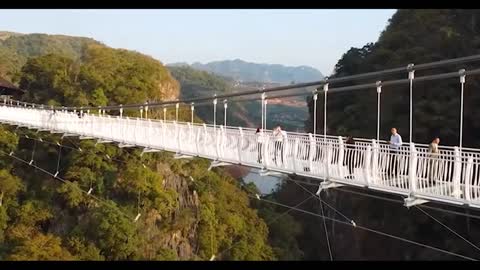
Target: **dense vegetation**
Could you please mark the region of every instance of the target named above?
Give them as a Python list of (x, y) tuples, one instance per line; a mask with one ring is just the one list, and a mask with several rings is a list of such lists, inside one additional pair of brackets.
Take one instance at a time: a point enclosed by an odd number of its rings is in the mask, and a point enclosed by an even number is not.
[(0, 56), (2, 60), (0, 63), (0, 76), (10, 79), (18, 80), (20, 70), (29, 58), (54, 53), (66, 56), (75, 60), (79, 59), (82, 55), (85, 48), (89, 45), (97, 44), (100, 45), (100, 43), (94, 40), (89, 38), (65, 36), (61, 35), (33, 34), (26, 35), (8, 32), (0, 32)]
[[(221, 170), (208, 171), (208, 162), (202, 159), (176, 160), (168, 153), (151, 153), (140, 155), (141, 150), (128, 148), (121, 149), (113, 145), (103, 144), (43, 133), (36, 133), (23, 129), (16, 129), (4, 126), (0, 132), (0, 260), (142, 260), (209, 259), (214, 253), (219, 260), (267, 260), (276, 258), (267, 240), (268, 229), (265, 223), (249, 205), (249, 200), (236, 181)], [(30, 102), (79, 106), (134, 103), (167, 99), (178, 94), (178, 84), (158, 61), (135, 52), (112, 49), (102, 45), (92, 44), (83, 48), (79, 58), (61, 53), (48, 53), (29, 58), (17, 73), (19, 85), (29, 93), (23, 98)], [(63, 182), (8, 156), (9, 152), (28, 161), (33, 158), (33, 164), (54, 174), (58, 170)], [(182, 110), (181, 119), (189, 121), (189, 112)], [(94, 192), (90, 195), (85, 194), (91, 187)], [(152, 111), (151, 117), (156, 117), (159, 112)], [(139, 212), (141, 218), (133, 222)], [(139, 114), (136, 110), (126, 114)]]

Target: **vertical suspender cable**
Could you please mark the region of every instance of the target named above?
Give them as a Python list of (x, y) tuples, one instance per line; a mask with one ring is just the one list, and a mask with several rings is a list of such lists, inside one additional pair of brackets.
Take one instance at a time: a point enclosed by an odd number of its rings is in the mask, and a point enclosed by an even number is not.
[(165, 123), (166, 121), (166, 115), (167, 109), (165, 106), (163, 109), (163, 119)]
[(265, 129), (266, 129), (265, 113), (266, 109), (265, 111), (266, 102), (265, 104), (266, 98), (266, 94), (264, 93), (262, 93), (261, 98), (262, 107), (261, 116), (261, 121), (262, 121), (261, 125), (262, 129), (262, 134)]
[(266, 98), (263, 102), (264, 102), (264, 126), (266, 130), (267, 128), (267, 106), (268, 102)]
[(317, 123), (317, 101), (318, 97), (317, 90), (315, 90), (313, 97), (314, 106), (313, 121), (313, 134), (315, 137), (317, 128), (316, 129)]
[(261, 119), (262, 117), (261, 121), (262, 121), (260, 124), (261, 132), (263, 132), (263, 102), (265, 99), (265, 93), (262, 93), (262, 100), (260, 102), (261, 104), (260, 105), (262, 108), (260, 113), (261, 115)]
[(381, 81), (377, 81), (376, 83), (377, 87), (377, 123), (376, 138), (377, 142), (379, 141), (380, 125), (380, 117), (381, 109), (380, 111), (381, 99), (381, 90), (382, 86)]
[(228, 104), (227, 106), (227, 101), (225, 98), (224, 103), (224, 128), (226, 128), (227, 116), (227, 110)]
[(464, 103), (464, 94), (465, 74), (465, 69), (461, 69), (460, 71), (459, 69), (460, 80), (461, 86), (461, 90), (460, 109), (460, 118), (459, 145), (460, 150), (461, 152), (463, 141), (463, 123)]
[(409, 71), (409, 75), (408, 75), (410, 87), (409, 101), (410, 105), (409, 114), (409, 141), (411, 144), (412, 140), (412, 129), (413, 109), (413, 85), (414, 73), (414, 69), (413, 71), (414, 64), (410, 64), (406, 67)]
[(323, 85), (324, 95), (324, 133), (324, 142), (326, 142), (327, 123), (327, 99), (328, 85), (329, 87), (328, 83), (326, 83)]
[(215, 94), (215, 97), (213, 101), (214, 108), (212, 109), (214, 109), (213, 114), (213, 122), (215, 134), (216, 134), (216, 111), (217, 99)]

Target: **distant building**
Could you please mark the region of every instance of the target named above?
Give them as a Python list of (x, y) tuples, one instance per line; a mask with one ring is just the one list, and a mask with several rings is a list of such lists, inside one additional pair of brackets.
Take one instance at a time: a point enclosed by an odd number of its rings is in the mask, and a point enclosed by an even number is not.
[(1, 77), (0, 78), (0, 100), (2, 101), (6, 99), (19, 99), (25, 92), (25, 91), (17, 87), (10, 82), (5, 79)]

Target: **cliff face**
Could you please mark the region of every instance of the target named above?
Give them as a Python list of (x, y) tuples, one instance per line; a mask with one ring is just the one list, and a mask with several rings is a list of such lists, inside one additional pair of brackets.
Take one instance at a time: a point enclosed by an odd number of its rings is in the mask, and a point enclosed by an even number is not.
[(163, 183), (165, 189), (171, 189), (177, 191), (177, 206), (171, 218), (171, 223), (175, 224), (170, 232), (167, 233), (160, 241), (164, 247), (174, 250), (179, 260), (188, 260), (195, 259), (195, 256), (198, 245), (197, 236), (197, 232), (199, 220), (199, 209), (200, 203), (197, 192), (190, 188), (189, 182), (193, 180), (187, 177), (174, 174), (166, 163), (157, 163), (157, 171), (166, 177)]
[(175, 100), (179, 98), (180, 88), (179, 84), (169, 73), (170, 80), (163, 82), (159, 83), (158, 86), (159, 91), (161, 94), (161, 100), (166, 101), (170, 101)]

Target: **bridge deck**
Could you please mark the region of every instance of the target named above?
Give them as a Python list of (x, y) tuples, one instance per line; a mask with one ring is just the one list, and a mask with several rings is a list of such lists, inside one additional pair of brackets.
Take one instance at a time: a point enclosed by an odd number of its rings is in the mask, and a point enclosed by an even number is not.
[(0, 123), (51, 131), (55, 133), (75, 134), (84, 138), (95, 138), (101, 141), (113, 141), (125, 147), (135, 146), (145, 148), (149, 151), (164, 150), (184, 155), (197, 156), (213, 160), (226, 162), (291, 174), (296, 174), (343, 184), (364, 187), (417, 198), (456, 204), (465, 204), (472, 207), (480, 207), (480, 152), (474, 149), (459, 149), (455, 147), (443, 147), (438, 155), (432, 156), (424, 144), (412, 144), (402, 147), (393, 153), (384, 142), (362, 139), (353, 147), (345, 147), (342, 137), (326, 136), (315, 136), (299, 133), (287, 133), (287, 139), (278, 143), (272, 136), (272, 131), (267, 131), (258, 136), (253, 129), (169, 122), (141, 119), (133, 119), (109, 116), (84, 115), (81, 119), (77, 114), (69, 112), (52, 111), (4, 105), (0, 107)]

